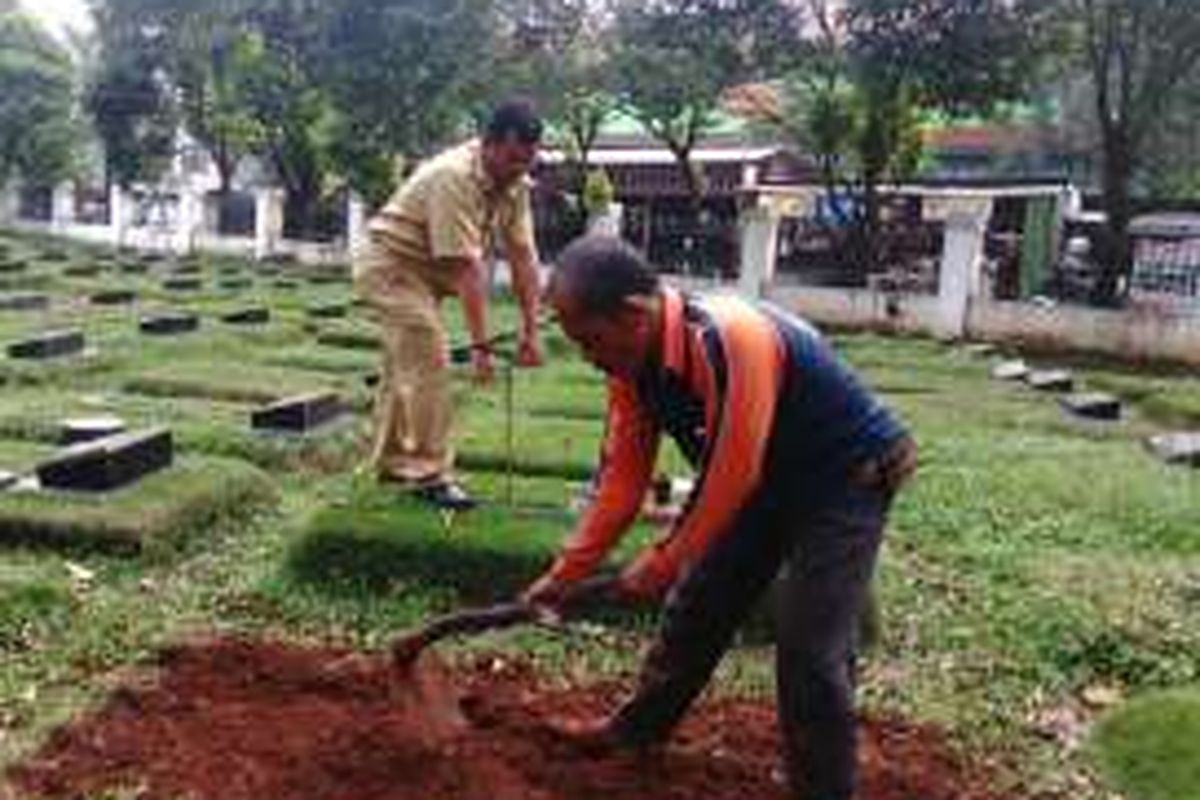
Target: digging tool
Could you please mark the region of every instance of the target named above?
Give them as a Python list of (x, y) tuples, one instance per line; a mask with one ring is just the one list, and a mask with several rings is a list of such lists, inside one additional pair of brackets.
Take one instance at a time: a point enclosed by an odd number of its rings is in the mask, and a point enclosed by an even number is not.
[[(399, 636), (393, 643), (391, 649), (394, 663), (403, 670), (411, 667), (428, 647), (449, 636), (480, 633), (526, 623), (557, 622), (553, 616), (548, 617), (546, 610), (518, 600), (491, 606), (460, 611), (438, 617), (420, 627)], [(613, 575), (599, 575), (579, 581), (570, 587), (558, 605), (563, 609), (604, 600), (613, 596), (620, 577)]]

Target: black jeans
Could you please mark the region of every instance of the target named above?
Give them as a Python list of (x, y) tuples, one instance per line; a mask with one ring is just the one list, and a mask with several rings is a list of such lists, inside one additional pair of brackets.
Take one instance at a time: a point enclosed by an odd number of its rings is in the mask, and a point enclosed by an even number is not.
[(616, 712), (613, 732), (630, 746), (643, 746), (665, 739), (706, 684), (737, 631), (770, 584), (779, 576), (776, 642), (777, 705), (787, 773), (794, 796), (808, 800), (849, 800), (854, 792), (856, 772), (856, 722), (854, 710), (854, 680), (858, 622), (866, 600), (892, 491), (846, 484), (822, 496), (819, 501), (797, 504), (781, 491), (763, 491), (741, 513), (735, 523), (686, 574), (668, 596), (657, 635), (645, 659), (635, 694)]

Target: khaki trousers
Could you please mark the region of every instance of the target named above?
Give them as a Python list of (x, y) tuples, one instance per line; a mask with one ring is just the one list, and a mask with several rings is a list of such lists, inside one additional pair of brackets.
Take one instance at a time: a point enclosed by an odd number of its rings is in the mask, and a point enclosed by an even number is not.
[(439, 312), (439, 301), (427, 285), (398, 256), (376, 242), (370, 242), (355, 256), (354, 277), (356, 292), (373, 311), (380, 328), (383, 348), (381, 371), (374, 404), (374, 432), (370, 463), (379, 476), (417, 483), (448, 479), (454, 462), (450, 441), (453, 413), (449, 371), (448, 339)]

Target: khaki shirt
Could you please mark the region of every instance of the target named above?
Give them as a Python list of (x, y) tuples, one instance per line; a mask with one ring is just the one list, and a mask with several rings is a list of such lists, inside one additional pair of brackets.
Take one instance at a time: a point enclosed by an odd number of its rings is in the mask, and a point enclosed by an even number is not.
[(522, 180), (503, 190), (496, 190), (483, 168), (480, 140), (472, 140), (443, 152), (421, 165), (371, 221), (368, 227), (372, 239), (396, 256), (398, 267), (412, 272), (440, 296), (454, 294), (458, 276), (437, 259), (454, 258), (484, 258), (494, 249), (498, 232), (505, 250), (523, 246), (531, 251), (535, 248), (528, 180)]

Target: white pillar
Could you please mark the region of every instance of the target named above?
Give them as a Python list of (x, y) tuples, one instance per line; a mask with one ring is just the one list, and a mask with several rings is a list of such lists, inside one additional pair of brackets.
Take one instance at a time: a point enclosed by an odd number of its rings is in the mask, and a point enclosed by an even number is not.
[(131, 214), (130, 199), (119, 185), (115, 183), (110, 186), (109, 195), (109, 222), (111, 234), (111, 242), (114, 247), (119, 248), (124, 247), (127, 243), (129, 222)]
[(349, 192), (346, 201), (346, 228), (347, 246), (350, 256), (355, 255), (367, 240), (367, 229), (368, 217), (366, 204), (360, 195), (354, 192)]
[(283, 223), (283, 193), (279, 189), (261, 188), (255, 194), (255, 247), (254, 256), (256, 260), (264, 260), (275, 252), (276, 246), (282, 237)]
[(194, 187), (184, 184), (180, 189), (178, 210), (175, 222), (173, 248), (176, 253), (182, 255), (190, 254), (196, 249), (198, 237), (203, 228), (205, 218), (204, 195)]
[(765, 288), (773, 281), (776, 263), (779, 218), (772, 208), (756, 204), (743, 210), (740, 220), (741, 238), (741, 251), (739, 281), (739, 291), (742, 295), (753, 298), (761, 297)]
[(939, 276), (938, 310), (934, 333), (939, 336), (957, 339), (965, 334), (968, 313), (971, 299), (979, 295), (982, 288), (982, 260), (984, 241), (991, 209), (989, 202), (986, 208), (972, 208), (956, 209), (947, 214), (945, 221), (944, 244)]
[(12, 225), (17, 219), (18, 200), (17, 187), (14, 182), (8, 182), (0, 185), (0, 225)]
[(619, 238), (623, 219), (623, 204), (613, 202), (609, 204), (603, 213), (596, 214), (590, 217), (587, 224), (587, 233)]
[(74, 184), (65, 182), (55, 186), (52, 191), (51, 214), (51, 227), (57, 231), (68, 227), (75, 221), (75, 199)]

